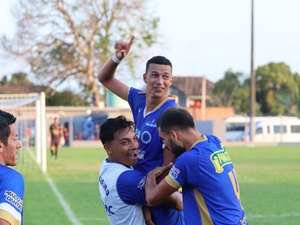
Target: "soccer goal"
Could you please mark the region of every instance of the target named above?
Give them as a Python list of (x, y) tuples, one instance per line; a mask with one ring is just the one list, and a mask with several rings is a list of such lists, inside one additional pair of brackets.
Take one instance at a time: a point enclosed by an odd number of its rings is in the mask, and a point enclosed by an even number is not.
[[(16, 94), (0, 94), (0, 109), (7, 111), (11, 113), (18, 118), (16, 123), (18, 134), (22, 144), (22, 148), (21, 152), (26, 151), (37, 163), (40, 167), (42, 171), (46, 172), (47, 168), (46, 145), (46, 123), (45, 100), (45, 93), (40, 93)], [(26, 161), (23, 152), (18, 160), (18, 164), (23, 164), (27, 166), (28, 162)]]

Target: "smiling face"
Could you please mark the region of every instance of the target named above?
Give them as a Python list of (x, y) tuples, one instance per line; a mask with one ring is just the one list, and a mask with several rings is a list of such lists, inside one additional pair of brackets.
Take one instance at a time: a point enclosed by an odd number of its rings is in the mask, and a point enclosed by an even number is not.
[(122, 164), (126, 166), (131, 166), (137, 163), (138, 157), (137, 159), (138, 147), (139, 145), (133, 127), (128, 128), (127, 126), (127, 128), (120, 130), (114, 134), (114, 140), (108, 143), (104, 144), (104, 147), (108, 155), (109, 159), (109, 160)]
[(10, 135), (8, 136), (7, 143), (6, 145), (0, 141), (0, 164), (8, 166), (16, 166), (17, 162), (17, 154), (20, 148), (21, 148), (21, 144), (19, 140), (18, 141), (18, 137), (16, 129), (15, 124), (11, 124), (13, 125), (9, 125), (10, 131)]
[(168, 95), (169, 89), (172, 83), (172, 70), (171, 66), (151, 63), (147, 71), (144, 75), (144, 81), (146, 84), (147, 91), (147, 95), (148, 95), (154, 98), (160, 98), (165, 99)]

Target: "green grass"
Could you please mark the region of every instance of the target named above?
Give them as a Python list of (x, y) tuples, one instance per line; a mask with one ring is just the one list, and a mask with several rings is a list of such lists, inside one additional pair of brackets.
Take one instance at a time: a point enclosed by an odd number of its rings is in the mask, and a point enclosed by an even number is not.
[[(238, 177), (241, 191), (241, 198), (249, 223), (257, 225), (270, 225), (279, 224), (284, 225), (299, 224), (300, 214), (300, 146), (281, 146), (273, 147), (265, 146), (263, 147), (228, 147), (228, 150), (234, 163)], [(58, 160), (54, 161), (48, 160), (48, 171), (46, 175), (52, 180), (79, 221), (83, 225), (108, 225), (106, 215), (99, 197), (98, 184), (98, 176), (100, 163), (105, 156), (105, 152), (102, 149), (90, 148), (83, 149), (79, 148), (64, 148), (60, 150)], [(18, 166), (18, 170), (24, 175), (26, 188), (25, 192), (24, 207), (24, 225), (72, 225), (55, 195), (48, 184), (44, 175), (34, 165), (24, 166), (26, 162)]]

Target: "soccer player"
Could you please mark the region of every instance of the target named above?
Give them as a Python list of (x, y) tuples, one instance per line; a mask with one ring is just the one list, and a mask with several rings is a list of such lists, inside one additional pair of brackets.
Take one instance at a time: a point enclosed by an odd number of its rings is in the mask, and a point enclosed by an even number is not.
[(18, 225), (22, 224), (23, 218), (23, 208), (24, 186), (24, 182), (23, 177), (20, 173), (13, 169), (8, 166), (16, 166), (17, 162), (17, 154), (21, 147), (21, 144), (18, 138), (17, 132), (15, 124), (16, 118), (11, 114), (7, 112), (0, 110), (0, 225)]
[(166, 146), (170, 147), (178, 157), (175, 161), (168, 175), (158, 185), (156, 182), (156, 177), (163, 172), (165, 168), (158, 168), (150, 172), (147, 176), (145, 188), (147, 201), (150, 205), (154, 205), (158, 204), (182, 186), (184, 214), (185, 223), (191, 225), (217, 224), (230, 225), (237, 224), (244, 225), (248, 224), (245, 215), (240, 199), (240, 191), (236, 174), (230, 156), (217, 137), (210, 135), (201, 134), (196, 128), (192, 116), (186, 110), (179, 108), (167, 109), (157, 122), (160, 135)]
[(50, 143), (50, 147), (51, 155), (53, 160), (56, 160), (58, 155), (58, 150), (60, 145), (61, 139), (63, 136), (63, 131), (62, 126), (61, 126), (57, 117), (55, 117), (53, 122), (50, 126), (49, 128), (50, 132), (51, 139)]
[[(141, 225), (146, 224), (143, 215), (142, 207), (146, 202), (144, 186), (145, 182), (145, 176), (140, 172), (134, 170), (132, 166), (137, 163), (138, 147), (139, 146), (134, 129), (134, 125), (132, 121), (128, 121), (125, 117), (120, 116), (118, 117), (109, 119), (100, 127), (100, 138), (107, 153), (108, 158), (104, 160), (100, 169), (99, 182), (99, 189), (102, 201), (103, 201), (108, 218), (111, 225), (127, 225), (136, 224)], [(153, 212), (153, 221), (146, 223), (149, 224), (162, 225), (167, 224), (182, 224), (177, 221), (182, 221), (181, 216), (174, 216), (175, 209), (166, 211), (164, 207), (157, 207)], [(166, 202), (179, 209), (182, 209), (182, 203), (181, 194), (177, 193), (168, 199)]]
[(163, 164), (163, 154), (165, 154), (165, 158), (168, 162), (175, 158), (173, 156), (168, 149), (163, 151), (162, 143), (156, 125), (157, 118), (168, 108), (177, 106), (173, 98), (168, 97), (169, 89), (172, 83), (172, 64), (168, 59), (162, 56), (156, 56), (148, 60), (143, 78), (146, 85), (146, 91), (139, 90), (133, 87), (130, 88), (119, 80), (115, 78), (115, 71), (120, 62), (128, 53), (135, 38), (132, 36), (129, 42), (117, 42), (115, 45), (115, 55), (104, 64), (99, 73), (98, 76), (99, 81), (106, 87), (121, 98), (128, 101), (132, 111), (135, 124), (136, 133), (139, 143), (138, 158), (138, 162), (135, 166), (136, 169), (145, 174), (154, 168)]

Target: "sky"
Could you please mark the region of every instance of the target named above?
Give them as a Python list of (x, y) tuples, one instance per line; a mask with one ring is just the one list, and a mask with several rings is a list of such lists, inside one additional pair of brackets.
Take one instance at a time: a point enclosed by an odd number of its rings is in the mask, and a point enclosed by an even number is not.
[[(250, 77), (251, 49), (251, 0), (174, 0), (154, 0), (157, 7), (156, 13), (160, 18), (160, 28), (161, 44), (148, 50), (149, 58), (153, 55), (164, 55), (172, 61), (173, 67), (173, 74), (177, 76), (204, 76), (211, 81), (215, 82), (223, 78), (226, 70), (231, 69), (235, 72), (241, 72)], [(256, 68), (271, 62), (284, 62), (289, 65), (292, 71), (300, 74), (300, 0), (254, 0), (254, 67)], [(14, 20), (10, 13), (10, 5), (13, 0), (4, 0), (0, 2), (0, 34), (6, 34), (11, 37), (14, 32)], [(0, 65), (2, 68), (1, 76), (4, 70), (8, 74), (25, 66), (20, 62), (15, 62), (8, 65), (2, 61)]]

